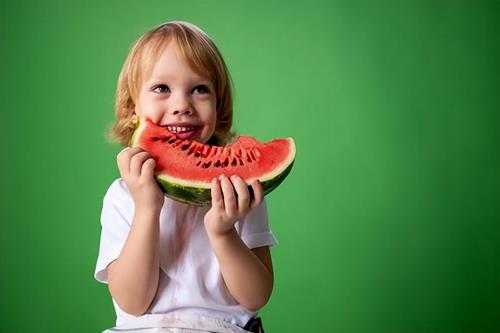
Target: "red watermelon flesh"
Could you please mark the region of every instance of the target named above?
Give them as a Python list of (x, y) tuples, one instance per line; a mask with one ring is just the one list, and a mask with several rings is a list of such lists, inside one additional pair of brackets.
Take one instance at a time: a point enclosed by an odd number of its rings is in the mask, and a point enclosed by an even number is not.
[(168, 196), (183, 202), (198, 204), (207, 204), (210, 200), (210, 180), (222, 174), (229, 176), (238, 174), (248, 185), (258, 178), (264, 187), (264, 194), (268, 193), (278, 186), (289, 172), (293, 164), (295, 155), (295, 146), (293, 138), (280, 138), (267, 142), (260, 142), (249, 136), (240, 136), (232, 143), (226, 146), (212, 146), (192, 140), (185, 140), (177, 138), (175, 134), (149, 120), (143, 120), (138, 124), (131, 141), (133, 146), (139, 146), (152, 155), (156, 162), (156, 176)]

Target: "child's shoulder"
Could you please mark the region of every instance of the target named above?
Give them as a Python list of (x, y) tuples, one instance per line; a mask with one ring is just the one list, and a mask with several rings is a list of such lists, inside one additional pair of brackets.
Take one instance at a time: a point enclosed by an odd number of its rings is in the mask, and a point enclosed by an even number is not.
[(130, 193), (126, 184), (123, 178), (119, 177), (119, 178), (114, 179), (109, 186), (104, 196), (104, 200), (121, 200), (119, 201), (127, 200), (131, 199)]

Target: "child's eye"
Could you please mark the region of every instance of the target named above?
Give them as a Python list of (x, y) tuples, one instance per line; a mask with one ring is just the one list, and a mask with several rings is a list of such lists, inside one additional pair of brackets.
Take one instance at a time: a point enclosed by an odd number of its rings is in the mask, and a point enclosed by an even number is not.
[[(169, 89), (167, 85), (163, 84), (159, 84), (159, 85), (154, 86), (152, 90), (154, 92), (163, 93), (169, 91)], [(210, 93), (210, 92), (209, 88), (205, 85), (197, 85), (193, 90), (193, 91), (198, 90), (200, 94), (206, 94)]]
[(168, 86), (164, 84), (160, 84), (156, 86), (151, 90), (154, 92), (156, 91), (156, 89), (160, 88), (163, 90), (159, 92), (162, 92), (160, 93), (165, 92), (163, 89), (168, 89)]
[(195, 90), (199, 88), (202, 90), (200, 90), (201, 92), (199, 93), (203, 94), (208, 93), (210, 92), (209, 88), (205, 85), (199, 85), (194, 88)]

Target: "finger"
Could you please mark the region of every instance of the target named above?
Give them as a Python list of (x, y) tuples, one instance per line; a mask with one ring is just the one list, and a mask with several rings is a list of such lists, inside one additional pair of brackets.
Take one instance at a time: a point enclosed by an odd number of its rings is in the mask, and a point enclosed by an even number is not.
[(144, 177), (144, 179), (149, 179), (154, 178), (154, 174), (155, 170), (156, 162), (154, 159), (155, 158), (150, 157), (142, 164), (141, 175), (141, 177)]
[(123, 176), (127, 176), (130, 172), (130, 156), (142, 150), (141, 148), (137, 147), (126, 147), (123, 149), (118, 153), (116, 158), (117, 160), (118, 167), (122, 175)]
[(143, 151), (137, 153), (131, 157), (130, 162), (130, 174), (134, 177), (140, 177), (143, 162), (149, 158), (151, 157), (148, 152)]
[(234, 188), (233, 185), (229, 179), (225, 175), (221, 175), (220, 177), (222, 190), (223, 193), (225, 210), (227, 215), (232, 217), (236, 215), (237, 213), (237, 205)]
[(237, 193), (238, 206), (239, 214), (243, 214), (248, 210), (250, 202), (250, 196), (247, 185), (238, 175), (235, 175), (231, 176), (231, 181), (232, 181)]
[(254, 194), (254, 198), (251, 204), (251, 207), (252, 209), (257, 206), (262, 202), (264, 196), (263, 192), (264, 194), (262, 183), (257, 179), (251, 184)]
[(212, 178), (211, 187), (212, 207), (213, 207), (220, 210), (224, 210), (224, 203), (223, 199), (220, 185), (219, 181), (217, 177), (216, 176), (213, 180)]

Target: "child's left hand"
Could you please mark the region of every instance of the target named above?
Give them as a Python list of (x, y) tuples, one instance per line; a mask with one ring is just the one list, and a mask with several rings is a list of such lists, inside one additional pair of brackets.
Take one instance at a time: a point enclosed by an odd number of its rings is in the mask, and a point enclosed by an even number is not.
[(252, 209), (261, 203), (263, 196), (263, 189), (261, 183), (257, 180), (251, 184), (254, 195), (252, 199), (247, 185), (239, 176), (234, 175), (229, 178), (222, 174), (219, 179), (215, 178), (212, 180), (211, 189), (212, 204), (211, 208), (206, 214), (204, 218), (204, 224), (208, 234), (215, 235), (223, 235), (229, 232), (233, 229), (235, 222), (244, 217)]

